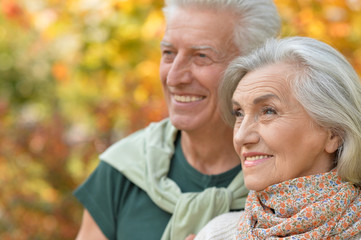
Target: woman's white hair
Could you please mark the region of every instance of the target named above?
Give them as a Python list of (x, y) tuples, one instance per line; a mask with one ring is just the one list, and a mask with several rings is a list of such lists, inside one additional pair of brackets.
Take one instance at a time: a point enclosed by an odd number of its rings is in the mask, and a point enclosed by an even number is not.
[(260, 68), (266, 65), (282, 62), (290, 64), (294, 67), (294, 77), (290, 80), (290, 85), (294, 93), (296, 98), (317, 124), (330, 130), (342, 139), (335, 159), (338, 172), (342, 179), (353, 183), (357, 185), (361, 185), (361, 82), (356, 72), (345, 58), (336, 50), (330, 46), (317, 40), (305, 37), (292, 37), (279, 40), (273, 39), (268, 40), (264, 45), (247, 56), (236, 58), (229, 66), (222, 81), (220, 91), (220, 99), (223, 113), (227, 122), (234, 125), (234, 117), (231, 113), (232, 109), (231, 99), (238, 84), (246, 73)]
[(165, 6), (163, 9), (164, 14), (167, 19), (171, 16), (173, 11), (178, 8), (194, 8), (203, 10), (228, 11), (237, 17), (234, 31), (234, 42), (242, 55), (247, 54), (256, 47), (260, 45), (268, 38), (277, 36), (280, 31), (281, 23), (279, 15), (276, 7), (272, 0), (165, 0)]

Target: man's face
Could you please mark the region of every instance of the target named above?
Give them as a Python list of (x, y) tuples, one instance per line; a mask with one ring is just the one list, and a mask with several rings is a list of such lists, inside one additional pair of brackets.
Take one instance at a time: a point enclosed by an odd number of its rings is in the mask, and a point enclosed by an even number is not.
[(218, 86), (223, 73), (230, 61), (239, 54), (238, 50), (233, 41), (233, 28), (234, 16), (228, 12), (218, 12), (194, 9), (192, 8), (180, 8), (173, 11), (167, 22), (167, 26), (164, 37), (161, 44), (162, 57), (160, 67), (160, 75), (171, 121), (179, 129), (190, 132), (199, 130), (203, 128), (213, 128), (219, 124), (223, 124), (220, 115), (218, 103)]

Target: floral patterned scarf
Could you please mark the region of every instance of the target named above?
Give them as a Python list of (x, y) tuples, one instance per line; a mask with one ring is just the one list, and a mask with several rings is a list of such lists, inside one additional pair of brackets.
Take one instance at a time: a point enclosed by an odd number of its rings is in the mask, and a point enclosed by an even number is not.
[(238, 227), (237, 239), (276, 239), (280, 238), (285, 239), (348, 239), (361, 232), (361, 189), (350, 183), (342, 181), (335, 170), (327, 173), (297, 178), (277, 184), (271, 186), (259, 192), (251, 191), (248, 196), (245, 209), (245, 213), (241, 218)]

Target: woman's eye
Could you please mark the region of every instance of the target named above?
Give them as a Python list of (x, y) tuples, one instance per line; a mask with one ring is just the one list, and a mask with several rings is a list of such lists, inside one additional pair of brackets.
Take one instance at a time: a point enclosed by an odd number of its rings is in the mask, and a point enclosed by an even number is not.
[(243, 117), (243, 113), (238, 109), (234, 109), (233, 111), (232, 109), (232, 115), (233, 115), (238, 118), (239, 117)]
[(262, 113), (268, 115), (277, 114), (277, 111), (274, 109), (270, 107), (265, 107), (267, 108), (263, 108), (262, 112), (264, 112)]

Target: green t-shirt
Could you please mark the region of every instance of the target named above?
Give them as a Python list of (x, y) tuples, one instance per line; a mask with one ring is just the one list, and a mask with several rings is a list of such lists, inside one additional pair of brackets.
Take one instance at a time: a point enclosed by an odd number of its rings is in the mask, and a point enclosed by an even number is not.
[[(144, 191), (132, 183), (117, 170), (105, 162), (101, 161), (96, 169), (91, 175), (74, 193), (74, 194), (89, 212), (100, 228), (108, 239), (138, 240), (159, 240), (171, 216), (171, 214), (162, 210), (156, 205), (153, 202)], [(178, 135), (175, 145), (175, 152), (171, 160), (170, 168), (168, 177), (178, 184), (182, 192), (199, 192), (209, 187), (227, 187), (238, 173), (242, 169), (240, 165), (224, 173), (217, 175), (205, 175), (199, 172), (190, 165), (185, 158), (180, 143), (180, 138)]]

